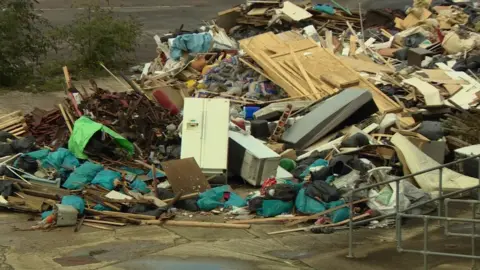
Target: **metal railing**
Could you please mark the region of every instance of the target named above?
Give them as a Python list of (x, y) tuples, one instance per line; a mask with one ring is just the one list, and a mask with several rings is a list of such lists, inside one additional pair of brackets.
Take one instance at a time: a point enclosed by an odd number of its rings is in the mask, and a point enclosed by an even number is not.
[[(393, 179), (369, 185), (355, 189), (350, 192), (349, 206), (350, 210), (349, 227), (349, 249), (347, 258), (354, 258), (353, 247), (353, 241), (354, 227), (360, 225), (376, 220), (382, 219), (395, 216), (397, 250), (400, 252), (424, 254), (424, 269), (428, 269), (428, 256), (430, 255), (466, 258), (472, 259), (472, 264), (476, 266), (476, 259), (480, 259), (480, 256), (475, 256), (475, 241), (476, 237), (480, 237), (476, 235), (476, 223), (480, 223), (480, 220), (475, 220), (475, 211), (473, 211), (473, 219), (467, 219), (452, 218), (448, 217), (448, 206), (449, 202), (467, 202), (473, 204), (473, 210), (475, 210), (475, 205), (480, 202), (475, 200), (456, 200), (449, 198), (467, 192), (472, 191), (476, 189), (480, 200), (480, 154), (461, 159), (445, 164)], [(395, 182), (396, 186), (395, 195), (396, 193), (395, 212), (390, 214), (386, 214), (358, 221), (354, 221), (353, 208), (353, 195), (358, 192), (371, 189), (380, 186), (392, 183)], [(439, 179), (438, 184), (439, 196), (437, 197), (404, 209), (400, 210), (400, 181), (429, 172), (439, 170)], [(428, 251), (428, 220), (446, 221), (445, 232), (446, 236), (460, 236), (472, 238), (472, 255), (436, 252)], [(478, 159), (479, 169), (478, 175), (479, 179), (478, 185), (448, 193), (444, 193), (443, 184), (443, 169), (452, 165), (459, 164), (472, 159)], [(420, 218), (424, 220), (424, 245), (423, 250), (403, 249), (401, 245), (402, 243), (402, 237), (401, 232), (402, 226), (401, 217), (410, 218)], [(439, 200), (437, 216), (406, 214), (408, 211)], [(448, 226), (450, 221), (463, 222), (468, 222), (472, 223), (472, 234), (463, 234), (453, 233), (448, 231)], [(443, 215), (443, 208), (445, 208), (445, 218)], [(445, 207), (443, 206), (445, 201)]]

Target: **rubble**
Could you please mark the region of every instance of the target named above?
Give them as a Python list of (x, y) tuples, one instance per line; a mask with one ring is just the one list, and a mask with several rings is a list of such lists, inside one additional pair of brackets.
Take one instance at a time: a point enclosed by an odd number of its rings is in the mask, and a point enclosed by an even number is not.
[[(285, 228), (313, 222), (308, 226), (270, 232), (271, 235), (299, 231), (331, 233), (344, 228), (351, 216), (354, 221), (394, 212), (397, 206), (396, 185), (392, 184), (352, 193), (355, 188), (382, 182), (444, 164), (453, 160), (477, 154), (480, 141), (479, 103), (480, 99), (479, 68), (478, 12), (468, 3), (453, 3), (449, 6), (435, 5), (429, 1), (415, 0), (408, 10), (355, 10), (333, 1), (325, 3), (247, 0), (245, 4), (220, 12), (216, 19), (195, 30), (178, 29), (166, 35), (153, 37), (158, 44), (157, 57), (130, 78), (121, 73), (122, 81), (102, 65), (117, 80), (130, 90), (98, 88), (92, 79), (90, 89), (77, 90), (64, 69), (68, 91), (64, 103), (48, 111), (36, 109), (24, 116), (20, 111), (0, 116), (2, 156), (0, 160), (0, 208), (42, 214), (42, 220), (30, 229), (50, 229), (56, 226), (76, 226), (75, 232), (83, 225), (105, 230), (129, 224), (249, 229), (250, 224), (285, 223)], [(427, 215), (436, 205), (422, 203), (438, 196), (438, 172), (430, 172), (400, 182), (399, 209)], [(460, 190), (478, 185), (478, 164), (468, 164), (463, 168), (443, 168), (443, 187), (448, 190)], [(178, 220), (191, 214), (178, 215), (179, 210), (225, 216), (226, 222), (206, 222)], [(241, 188), (227, 185), (236, 179), (241, 179), (244, 185), (258, 188), (247, 196), (240, 195)], [(391, 220), (385, 219), (368, 226), (372, 228), (388, 226)]]

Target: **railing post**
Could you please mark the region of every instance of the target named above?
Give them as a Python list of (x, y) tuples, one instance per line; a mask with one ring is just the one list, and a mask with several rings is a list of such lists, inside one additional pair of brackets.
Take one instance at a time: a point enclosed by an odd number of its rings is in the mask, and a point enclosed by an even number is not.
[(428, 233), (428, 219), (425, 215), (424, 217), (424, 246), (423, 250), (424, 260), (424, 269), (427, 270), (428, 270)]
[[(440, 201), (438, 205), (438, 216), (441, 217), (443, 213), (442, 212), (444, 199), (443, 198), (443, 167), (439, 169), (439, 195)], [(443, 221), (441, 220), (439, 220), (439, 226), (441, 226), (443, 225)]]
[[(471, 240), (472, 252), (472, 256), (475, 256), (476, 242), (476, 224), (474, 221), (472, 224), (472, 236)], [(472, 203), (472, 219), (475, 219), (476, 217), (476, 213), (477, 205), (476, 203)], [(476, 260), (475, 258), (472, 258), (472, 270), (476, 270), (477, 269)]]
[(399, 215), (400, 211), (399, 210), (400, 204), (399, 193), (400, 185), (399, 181), (401, 181), (397, 179), (396, 182), (396, 204), (395, 209), (396, 209), (395, 213), (396, 215), (395, 222), (396, 230), (397, 246), (397, 250), (400, 251), (401, 249), (400, 245), (401, 241), (401, 219)]
[(350, 199), (349, 208), (349, 252), (347, 257), (350, 258), (354, 258), (353, 247), (353, 214), (354, 216), (353, 209), (353, 192), (354, 194), (353, 190), (350, 194), (350, 196), (349, 201)]

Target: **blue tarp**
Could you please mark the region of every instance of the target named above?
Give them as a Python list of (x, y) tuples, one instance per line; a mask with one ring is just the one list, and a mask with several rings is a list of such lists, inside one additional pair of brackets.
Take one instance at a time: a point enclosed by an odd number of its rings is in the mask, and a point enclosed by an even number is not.
[(208, 33), (200, 33), (198, 34), (186, 34), (176, 37), (172, 44), (170, 48), (170, 55), (173, 60), (178, 61), (182, 56), (183, 52), (194, 53), (203, 53), (208, 52), (211, 46), (212, 40), (212, 36)]

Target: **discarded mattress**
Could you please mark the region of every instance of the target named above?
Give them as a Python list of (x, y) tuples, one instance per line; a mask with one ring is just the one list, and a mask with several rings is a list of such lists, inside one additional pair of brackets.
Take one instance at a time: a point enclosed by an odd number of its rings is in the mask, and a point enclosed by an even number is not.
[(317, 105), (313, 110), (298, 121), (283, 134), (282, 141), (293, 145), (294, 148), (301, 150), (311, 145), (323, 137), (332, 132), (337, 131), (346, 126), (355, 124), (366, 118), (378, 110), (373, 100), (372, 95), (368, 90), (355, 88), (349, 88), (330, 98)]
[[(414, 173), (434, 167), (439, 166), (440, 164), (425, 154), (404, 136), (398, 133), (397, 133), (392, 137), (391, 141), (401, 152), (405, 156), (406, 164), (411, 172)], [(444, 168), (442, 177), (443, 191), (455, 191), (476, 186), (479, 184), (479, 180), (475, 178), (463, 175), (447, 168)], [(426, 192), (430, 192), (439, 191), (439, 170), (435, 170), (418, 175), (414, 177), (418, 185)]]

